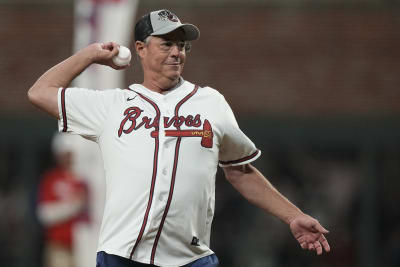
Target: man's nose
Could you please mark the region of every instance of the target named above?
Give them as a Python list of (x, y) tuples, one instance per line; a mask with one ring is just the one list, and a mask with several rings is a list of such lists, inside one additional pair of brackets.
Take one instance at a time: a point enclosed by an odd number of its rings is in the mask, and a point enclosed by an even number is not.
[(173, 45), (170, 52), (171, 56), (179, 56), (179, 55), (182, 51), (179, 47), (179, 45), (175, 43), (174, 45), (173, 43)]

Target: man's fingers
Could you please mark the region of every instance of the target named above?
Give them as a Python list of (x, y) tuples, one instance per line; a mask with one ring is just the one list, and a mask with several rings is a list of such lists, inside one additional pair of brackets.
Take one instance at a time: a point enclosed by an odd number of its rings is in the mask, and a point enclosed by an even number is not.
[(117, 55), (119, 52), (119, 47), (120, 47), (117, 43), (113, 42), (112, 43), (113, 47), (112, 52), (111, 50), (113, 56)]
[(329, 232), (328, 230), (323, 227), (318, 223), (317, 223), (313, 225), (312, 228), (317, 231), (324, 234), (328, 234)]
[(314, 247), (317, 253), (317, 255), (321, 255), (322, 253), (322, 247), (319, 241), (315, 241), (317, 242), (314, 242)]
[(304, 242), (300, 243), (301, 248), (303, 249), (307, 249), (311, 251), (316, 251), (317, 255), (321, 255), (323, 253), (323, 249), (327, 252), (331, 251), (328, 243), (325, 239), (325, 242), (315, 241), (314, 243), (310, 243)]
[(117, 65), (113, 62), (113, 58), (118, 54), (120, 49), (120, 45), (118, 43), (114, 42), (108, 42), (106, 43), (99, 43), (101, 47), (102, 51), (99, 53), (99, 57), (96, 63), (112, 67), (114, 69), (118, 70), (122, 70), (127, 68), (131, 66), (129, 64), (123, 66), (119, 66)]
[(297, 239), (299, 243), (303, 243), (304, 242), (309, 243), (313, 243), (317, 241), (321, 238), (322, 234), (318, 233), (319, 234), (313, 234), (302, 236), (298, 238)]
[(102, 48), (107, 49), (113, 50), (111, 49), (117, 44), (114, 42), (105, 42), (107, 43), (102, 43)]
[(321, 235), (320, 239), (319, 240), (323, 247), (326, 252), (329, 252), (330, 250), (330, 246), (328, 242), (324, 236), (325, 235)]
[(105, 43), (101, 43), (101, 45), (102, 49), (107, 50), (111, 52), (111, 56), (114, 56), (118, 54), (119, 50), (119, 44), (115, 42), (109, 42)]
[(307, 241), (307, 239), (303, 236), (302, 236), (298, 238), (297, 239), (300, 244), (308, 242)]
[(101, 45), (102, 49), (111, 51), (113, 48), (112, 42), (108, 42), (106, 43), (101, 43)]

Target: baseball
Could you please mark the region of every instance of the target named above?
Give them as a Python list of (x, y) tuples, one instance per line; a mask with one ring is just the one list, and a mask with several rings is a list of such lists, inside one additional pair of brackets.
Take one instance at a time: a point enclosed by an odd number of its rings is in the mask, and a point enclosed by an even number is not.
[(131, 54), (130, 50), (127, 47), (121, 46), (119, 48), (119, 53), (115, 56), (113, 58), (113, 63), (118, 66), (124, 66), (128, 65), (131, 59)]

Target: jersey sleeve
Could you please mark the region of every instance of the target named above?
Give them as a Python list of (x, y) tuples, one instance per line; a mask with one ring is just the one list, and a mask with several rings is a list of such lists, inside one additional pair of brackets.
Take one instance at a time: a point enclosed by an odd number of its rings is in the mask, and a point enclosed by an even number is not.
[(113, 100), (111, 95), (113, 90), (94, 90), (82, 88), (60, 88), (58, 92), (58, 100), (59, 116), (58, 127), (60, 132), (67, 132), (80, 135), (90, 140), (97, 141), (102, 131), (107, 118), (107, 115)]
[(221, 111), (220, 111), (223, 116), (223, 134), (219, 152), (219, 166), (223, 167), (243, 165), (251, 162), (257, 159), (261, 155), (261, 151), (257, 149), (253, 142), (242, 132), (229, 105), (226, 101), (222, 95), (221, 106), (220, 104)]

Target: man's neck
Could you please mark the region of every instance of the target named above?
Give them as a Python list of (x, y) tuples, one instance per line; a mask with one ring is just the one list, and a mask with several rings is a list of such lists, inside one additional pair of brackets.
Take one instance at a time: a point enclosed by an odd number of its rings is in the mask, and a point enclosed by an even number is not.
[(152, 91), (159, 93), (164, 93), (172, 89), (179, 83), (180, 79), (179, 76), (177, 79), (173, 80), (171, 80), (166, 78), (156, 79), (158, 80), (151, 79), (147, 79), (145, 78), (142, 84), (145, 87)]

